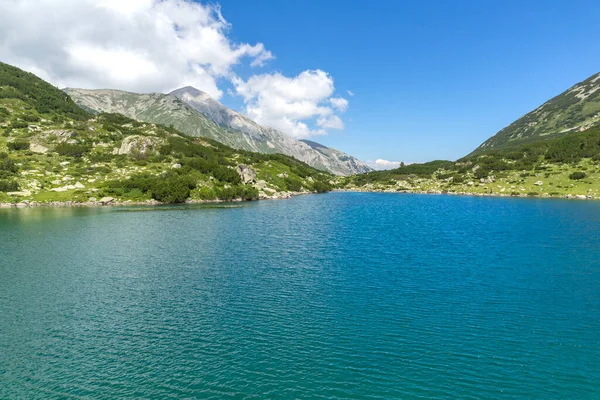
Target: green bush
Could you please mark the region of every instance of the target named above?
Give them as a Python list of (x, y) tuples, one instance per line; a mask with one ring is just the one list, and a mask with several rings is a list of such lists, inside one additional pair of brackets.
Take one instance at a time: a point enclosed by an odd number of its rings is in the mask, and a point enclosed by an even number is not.
[(286, 178), (285, 178), (284, 182), (286, 187), (288, 191), (297, 192), (301, 191), (302, 189), (302, 183), (299, 179), (290, 177)]
[(574, 172), (569, 175), (569, 179), (574, 180), (578, 180), (582, 179), (586, 177), (586, 173), (581, 171), (578, 171)]
[(182, 203), (190, 196), (190, 188), (182, 179), (167, 179), (165, 180), (159, 180), (152, 186), (152, 197), (158, 201), (165, 203)]
[(11, 159), (10, 159), (6, 153), (0, 153), (0, 171), (5, 172), (9, 174), (14, 174), (18, 172), (18, 167), (15, 162)]
[(25, 122), (19, 121), (12, 121), (11, 124), (11, 128), (18, 129), (28, 128), (29, 124)]
[(16, 141), (9, 142), (7, 146), (10, 150), (14, 150), (16, 151), (21, 150), (25, 150), (29, 149), (29, 142), (25, 140), (14, 140)]
[(320, 181), (315, 181), (313, 184), (313, 191), (317, 192), (318, 193), (325, 193), (331, 191), (332, 187), (329, 183), (324, 182)]
[(18, 183), (16, 181), (12, 180), (0, 179), (0, 192), (5, 192), (18, 191), (19, 187)]
[(218, 197), (217, 196), (215, 192), (212, 188), (206, 187), (202, 187), (197, 190), (197, 192), (198, 198), (204, 200), (214, 200)]
[(242, 200), (249, 201), (258, 200), (259, 198), (259, 190), (251, 186), (244, 186), (243, 189), (241, 196)]
[(31, 114), (27, 114), (22, 117), (23, 121), (28, 122), (39, 122), (40, 120), (40, 119), (37, 115)]
[(80, 158), (88, 151), (88, 147), (84, 145), (78, 144), (60, 143), (54, 149), (56, 153), (63, 156)]

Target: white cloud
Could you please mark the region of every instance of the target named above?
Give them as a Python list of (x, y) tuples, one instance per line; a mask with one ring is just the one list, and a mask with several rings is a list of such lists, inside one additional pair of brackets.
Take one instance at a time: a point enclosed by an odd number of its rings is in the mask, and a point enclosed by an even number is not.
[(230, 26), (221, 14), (219, 6), (202, 5), (188, 0), (2, 0), (0, 4), (0, 60), (30, 71), (60, 87), (113, 88), (142, 92), (157, 91), (163, 92), (188, 84), (207, 92), (217, 99), (223, 94), (217, 85), (218, 79), (231, 77), (233, 66), (249, 58), (252, 67), (262, 65), (274, 56), (261, 44), (234, 43), (227, 36)]
[(348, 109), (348, 100), (338, 96), (333, 97), (335, 90), (333, 78), (323, 70), (307, 70), (294, 77), (287, 77), (280, 73), (269, 73), (254, 75), (246, 79), (239, 78), (235, 72), (235, 66), (247, 61), (252, 67), (262, 66), (275, 56), (261, 43), (251, 44), (234, 42), (228, 36), (231, 26), (222, 16), (220, 6), (199, 4), (191, 0), (0, 0), (0, 60), (32, 72), (59, 87), (110, 88), (139, 92), (167, 92), (179, 87), (193, 86), (219, 99), (223, 94), (218, 82), (224, 80), (233, 83), (235, 94), (243, 97), (246, 114), (257, 121), (299, 138), (326, 134), (329, 129), (344, 129), (344, 123), (336, 113), (342, 113)]
[(346, 99), (339, 97), (335, 98), (330, 98), (330, 102), (334, 108), (341, 112), (345, 112), (349, 105), (348, 99), (347, 101)]
[(352, 97), (353, 95), (354, 97), (354, 94), (351, 90), (347, 90), (347, 94)]
[(383, 159), (378, 159), (374, 161), (368, 161), (367, 164), (373, 168), (377, 170), (386, 170), (393, 169), (397, 168), (401, 166), (402, 161), (391, 161)]
[[(301, 138), (326, 134), (328, 129), (344, 129), (343, 121), (335, 114), (335, 110), (344, 111), (348, 106), (348, 101), (342, 98), (330, 98), (335, 89), (332, 77), (322, 70), (307, 70), (294, 77), (290, 78), (278, 73), (255, 75), (245, 81), (239, 78), (232, 79), (238, 94), (243, 97), (246, 106), (245, 111), (248, 116), (260, 123), (282, 131), (294, 137)], [(310, 128), (309, 124), (315, 124), (316, 128)]]
[(336, 115), (332, 115), (325, 117), (321, 117), (317, 119), (317, 125), (323, 128), (332, 129), (338, 129), (340, 130), (344, 128), (344, 125), (341, 119)]

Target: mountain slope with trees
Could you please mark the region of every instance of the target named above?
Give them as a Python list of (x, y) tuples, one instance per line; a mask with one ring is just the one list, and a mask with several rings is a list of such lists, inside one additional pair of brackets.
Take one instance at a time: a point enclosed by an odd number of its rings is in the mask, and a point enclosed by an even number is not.
[(228, 200), (247, 200), (286, 197), (292, 192), (323, 192), (329, 190), (332, 176), (293, 158), (279, 154), (262, 154), (233, 149), (211, 139), (189, 137), (170, 127), (137, 121), (119, 114), (104, 113), (92, 115), (78, 107), (67, 94), (33, 75), (6, 64), (0, 63), (0, 203), (13, 204), (67, 202), (83, 203), (144, 202), (177, 203), (187, 201)]
[(493, 150), (515, 147), (523, 144), (560, 137), (583, 131), (592, 127), (600, 125), (600, 73), (597, 73), (550, 100), (531, 112), (525, 115), (503, 129), (480, 145), (473, 153), (478, 154)]
[(281, 153), (305, 162), (313, 167), (339, 175), (367, 172), (372, 169), (353, 157), (343, 153), (346, 157), (342, 158), (314, 150), (311, 146), (269, 127), (263, 127), (242, 114), (228, 108), (213, 99), (207, 94), (194, 88), (186, 87), (167, 94), (156, 93), (141, 94), (115, 90), (90, 90), (69, 88), (64, 90), (82, 107), (97, 112), (119, 113), (140, 121), (171, 126), (190, 136), (211, 138), (233, 148), (267, 154)]

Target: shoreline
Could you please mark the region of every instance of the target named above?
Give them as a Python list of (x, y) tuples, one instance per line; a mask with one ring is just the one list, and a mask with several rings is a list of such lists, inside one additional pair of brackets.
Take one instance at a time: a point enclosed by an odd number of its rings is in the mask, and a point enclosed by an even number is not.
[(314, 194), (313, 192), (284, 192), (279, 196), (265, 197), (254, 200), (244, 200), (240, 198), (229, 200), (222, 200), (218, 199), (212, 200), (203, 200), (189, 199), (182, 203), (164, 203), (154, 200), (136, 201), (128, 200), (122, 201), (112, 198), (105, 200), (81, 202), (68, 201), (62, 202), (39, 202), (26, 200), (15, 203), (0, 203), (0, 209), (47, 208), (62, 208), (111, 207), (140, 206), (188, 205), (199, 204), (239, 203), (244, 202), (250, 202), (268, 200), (282, 200), (289, 199), (295, 196)]
[(521, 198), (542, 199), (557, 199), (580, 200), (600, 200), (600, 197), (594, 197), (590, 195), (580, 195), (566, 194), (558, 196), (542, 195), (544, 196), (536, 195), (534, 196), (526, 194), (519, 194), (519, 195), (499, 193), (487, 193), (465, 192), (452, 192), (432, 191), (404, 190), (401, 191), (385, 189), (376, 189), (362, 190), (359, 188), (353, 188), (351, 189), (335, 189), (331, 192), (344, 192), (367, 193), (384, 193), (407, 194), (447, 195), (458, 196), (485, 197)]
[[(223, 200), (200, 200), (190, 199), (182, 203), (163, 203), (155, 200), (135, 201), (128, 200), (122, 201), (111, 199), (107, 201), (83, 202), (75, 202), (71, 201), (59, 202), (49, 202), (45, 203), (25, 200), (17, 203), (0, 203), (0, 209), (45, 208), (59, 208), (114, 207), (139, 206), (189, 205), (204, 204), (237, 203), (270, 200), (285, 200), (297, 196), (303, 195), (318, 194), (314, 192), (287, 192), (279, 196), (260, 198), (256, 200), (245, 200), (241, 199)], [(541, 199), (600, 200), (600, 197), (567, 194), (558, 196), (552, 196), (548, 195), (544, 196), (533, 196), (526, 194), (519, 195), (498, 193), (450, 192), (405, 190), (401, 191), (382, 189), (376, 189), (362, 190), (358, 188), (350, 189), (334, 189), (329, 192), (370, 193), (416, 194), (482, 197), (522, 198)]]

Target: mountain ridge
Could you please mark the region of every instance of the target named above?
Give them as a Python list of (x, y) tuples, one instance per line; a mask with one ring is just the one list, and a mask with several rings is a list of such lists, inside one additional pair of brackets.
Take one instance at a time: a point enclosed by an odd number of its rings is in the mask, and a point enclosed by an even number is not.
[[(207, 94), (190, 86), (175, 90), (168, 94), (158, 93), (142, 94), (111, 89), (103, 89), (97, 90), (68, 88), (64, 89), (80, 107), (98, 112), (117, 112), (137, 120), (171, 126), (190, 136), (208, 137), (233, 148), (267, 154), (279, 153), (294, 157), (314, 167), (338, 175), (346, 175), (371, 171), (370, 167), (353, 157), (334, 149), (330, 153), (316, 151), (307, 144), (282, 133), (272, 128), (264, 127), (240, 113), (225, 106), (213, 99)], [(348, 157), (337, 157), (339, 153)]]
[(600, 72), (598, 72), (547, 101), (535, 109), (517, 119), (478, 146), (471, 154), (476, 154), (499, 149), (514, 147), (525, 143), (551, 139), (565, 136), (571, 133), (584, 131), (592, 127), (600, 125)]
[[(221, 126), (241, 131), (254, 138), (267, 138), (267, 146), (281, 147), (286, 150), (293, 151), (292, 147), (304, 152), (308, 151), (297, 142), (306, 144), (306, 141), (292, 138), (294, 142), (289, 142), (289, 136), (271, 127), (261, 125), (239, 112), (225, 106), (211, 97), (206, 93), (190, 86), (186, 86), (168, 93), (177, 97)], [(336, 162), (327, 168), (331, 172), (338, 175), (343, 175), (367, 172), (372, 170), (369, 166), (354, 157), (338, 150), (321, 145), (329, 151), (317, 151), (324, 159), (317, 155), (307, 153), (305, 157), (312, 157), (307, 159), (299, 158), (315, 167), (320, 164), (327, 167), (327, 160), (332, 160)], [(317, 150), (309, 145), (310, 149)], [(292, 155), (285, 152), (283, 154)]]

